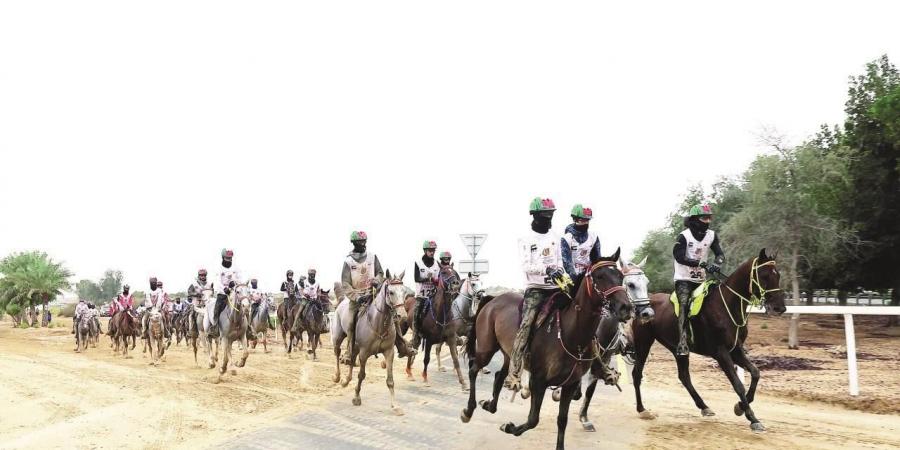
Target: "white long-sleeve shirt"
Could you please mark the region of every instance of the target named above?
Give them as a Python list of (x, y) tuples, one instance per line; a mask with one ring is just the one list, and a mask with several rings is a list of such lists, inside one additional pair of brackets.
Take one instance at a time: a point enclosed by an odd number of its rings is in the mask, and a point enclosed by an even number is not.
[(236, 284), (241, 284), (241, 276), (239, 271), (232, 266), (231, 268), (222, 267), (218, 277), (218, 283), (214, 283), (215, 293), (225, 295), (224, 289), (228, 287), (232, 281)]
[(522, 266), (526, 280), (526, 287), (547, 289), (556, 287), (546, 274), (548, 267), (557, 268), (563, 267), (560, 245), (560, 238), (552, 231), (542, 234), (533, 231), (518, 241)]

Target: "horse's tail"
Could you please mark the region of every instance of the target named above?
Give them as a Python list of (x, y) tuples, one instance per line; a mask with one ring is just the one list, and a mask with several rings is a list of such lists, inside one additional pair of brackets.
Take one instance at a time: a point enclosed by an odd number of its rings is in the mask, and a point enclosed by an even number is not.
[(466, 352), (469, 358), (474, 358), (475, 352), (476, 331), (477, 329), (476, 323), (479, 315), (486, 304), (490, 301), (495, 298), (494, 296), (486, 295), (482, 297), (475, 314), (472, 320), (472, 324), (467, 333), (466, 348)]

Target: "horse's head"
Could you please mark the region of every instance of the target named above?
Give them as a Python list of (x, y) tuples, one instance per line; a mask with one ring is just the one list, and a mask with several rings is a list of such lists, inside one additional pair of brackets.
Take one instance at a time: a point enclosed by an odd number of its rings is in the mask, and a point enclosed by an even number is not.
[(404, 307), (406, 298), (406, 290), (402, 280), (405, 275), (405, 270), (400, 273), (399, 276), (391, 276), (390, 270), (386, 270), (386, 279), (381, 288), (381, 294), (384, 295), (386, 305), (397, 312), (401, 318), (406, 318), (406, 311)]
[(232, 293), (234, 301), (236, 307), (239, 307), (242, 312), (249, 312), (250, 308), (250, 299), (249, 288), (247, 283), (241, 283), (236, 285)]
[(324, 311), (330, 311), (330, 305), (331, 307), (329, 293), (332, 291), (328, 290), (320, 290), (318, 294), (317, 300), (320, 305), (326, 310)]
[(467, 277), (461, 288), (461, 294), (471, 299), (469, 317), (474, 317), (475, 315), (482, 296), (484, 292), (482, 284), (479, 274), (468, 273)]
[(461, 283), (458, 273), (450, 266), (443, 266), (439, 274), (439, 286), (444, 290), (445, 298), (454, 298), (460, 293)]
[(786, 311), (784, 291), (780, 289), (780, 274), (777, 269), (775, 260), (775, 256), (767, 256), (764, 247), (755, 260), (751, 269), (751, 283), (750, 295), (761, 299), (767, 315), (773, 315), (777, 316), (782, 314)]
[(646, 323), (653, 319), (654, 315), (653, 309), (649, 307), (649, 279), (643, 271), (643, 267), (647, 260), (646, 256), (640, 263), (627, 262), (620, 258), (619, 263), (623, 276), (623, 281), (627, 296), (635, 308), (642, 323)]
[(624, 276), (615, 263), (619, 260), (620, 248), (610, 257), (602, 257), (594, 261), (582, 284), (587, 284), (588, 296), (593, 310), (598, 311), (608, 302), (611, 314), (622, 322), (629, 320), (633, 309), (623, 286)]

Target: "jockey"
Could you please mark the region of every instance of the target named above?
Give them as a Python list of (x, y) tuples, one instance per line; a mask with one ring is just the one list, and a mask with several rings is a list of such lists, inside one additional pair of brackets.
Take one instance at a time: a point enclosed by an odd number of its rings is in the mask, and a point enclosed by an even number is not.
[(591, 261), (596, 261), (601, 257), (600, 242), (596, 234), (588, 231), (589, 223), (592, 218), (592, 209), (584, 207), (580, 204), (576, 204), (571, 211), (573, 223), (567, 226), (560, 246), (564, 269), (569, 276), (574, 279), (584, 274), (591, 267)]
[(453, 267), (453, 263), (451, 262), (452, 256), (449, 251), (444, 251), (440, 253), (439, 262), (441, 270), (445, 269), (449, 267), (451, 269), (455, 276), (459, 278), (459, 274)]
[[(675, 290), (681, 307), (681, 312), (678, 318), (679, 336), (679, 341), (676, 351), (677, 355), (688, 355), (690, 351), (687, 341), (686, 329), (692, 294), (697, 287), (706, 280), (706, 273), (720, 272), (720, 266), (725, 262), (725, 255), (719, 243), (718, 235), (708, 228), (713, 215), (711, 207), (707, 204), (693, 206), (690, 210), (689, 216), (685, 218), (686, 229), (679, 234), (673, 249)], [(715, 263), (707, 266), (706, 261), (710, 248), (715, 255)]]
[[(347, 352), (342, 355), (341, 362), (352, 366), (356, 363), (353, 351), (355, 344), (355, 335), (360, 305), (373, 299), (372, 289), (384, 282), (384, 274), (377, 255), (367, 253), (367, 234), (363, 231), (353, 231), (350, 240), (353, 246), (353, 250), (345, 259), (342, 269), (341, 283), (344, 294), (347, 298), (351, 317), (351, 324), (347, 332)], [(397, 331), (396, 343), (399, 357), (414, 355), (416, 351), (409, 349), (399, 330), (399, 318), (395, 316), (394, 324)]]
[(305, 310), (310, 301), (318, 301), (318, 296), (320, 287), (317, 281), (316, 283), (316, 269), (310, 268), (308, 271), (308, 282), (304, 284), (300, 291), (301, 295), (300, 300), (300, 308), (297, 316), (302, 318)]
[(236, 269), (232, 267), (233, 263), (233, 251), (228, 249), (221, 250), (221, 267), (218, 279), (218, 283), (214, 285), (216, 293), (216, 298), (213, 316), (208, 319), (211, 324), (208, 333), (213, 336), (218, 336), (218, 318), (227, 303), (227, 297), (235, 286), (241, 282), (240, 272)]
[(521, 260), (527, 283), (524, 294), (523, 317), (514, 341), (511, 359), (512, 367), (504, 383), (507, 388), (517, 390), (521, 388), (520, 376), (524, 363), (524, 357), (531, 335), (531, 329), (538, 312), (545, 302), (561, 290), (558, 285), (570, 279), (563, 268), (559, 237), (551, 231), (552, 218), (556, 209), (553, 200), (536, 197), (531, 202), (529, 211), (533, 218), (531, 225), (532, 233), (518, 241)]
[(256, 278), (252, 278), (250, 281), (249, 297), (251, 302), (251, 318), (255, 316), (258, 309), (263, 299), (263, 294), (258, 288), (258, 281)]
[(208, 280), (208, 271), (202, 268), (198, 270), (197, 277), (193, 283), (188, 287), (188, 296), (193, 299), (192, 304), (196, 307), (201, 307), (205, 306), (203, 303), (203, 291), (213, 291), (213, 283)]
[(88, 306), (84, 299), (80, 298), (75, 308), (75, 317), (73, 321), (73, 326), (71, 334), (75, 334), (77, 324), (81, 318), (83, 314), (88, 310)]
[(173, 311), (176, 316), (178, 316), (184, 313), (186, 309), (186, 303), (183, 303), (181, 297), (177, 297), (173, 306)]
[(151, 277), (149, 280), (150, 291), (146, 294), (143, 306), (143, 310), (141, 315), (142, 331), (143, 329), (142, 338), (145, 339), (149, 339), (148, 328), (149, 313), (158, 302), (158, 297), (161, 291), (158, 288), (158, 281), (156, 277)]
[(120, 311), (129, 313), (133, 315), (135, 313), (132, 310), (134, 304), (133, 295), (129, 293), (131, 287), (127, 284), (123, 286), (122, 293), (118, 295), (110, 304), (110, 316), (111, 318), (108, 324), (109, 334), (112, 335), (115, 333), (115, 322), (111, 319)]
[(298, 285), (293, 279), (294, 272), (291, 270), (286, 271), (286, 279), (281, 286), (280, 291), (284, 293), (285, 314), (289, 315), (292, 308), (298, 298)]
[(166, 338), (170, 337), (171, 318), (173, 309), (173, 305), (167, 293), (164, 289), (162, 280), (158, 280), (157, 284), (158, 290), (157, 288), (158, 293), (156, 305), (158, 309), (162, 314), (164, 334)]
[(410, 324), (413, 334), (412, 340), (410, 344), (414, 348), (418, 348), (421, 342), (421, 331), (422, 311), (426, 302), (431, 300), (435, 293), (435, 286), (440, 273), (440, 265), (436, 263), (434, 256), (437, 246), (435, 241), (425, 241), (422, 246), (424, 254), (418, 261), (414, 262), (414, 280), (416, 284), (416, 294), (414, 311), (412, 320)]

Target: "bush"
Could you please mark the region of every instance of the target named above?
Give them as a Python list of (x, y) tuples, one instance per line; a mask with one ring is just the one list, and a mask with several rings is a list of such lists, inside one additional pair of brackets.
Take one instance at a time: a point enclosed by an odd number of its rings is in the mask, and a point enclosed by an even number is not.
[(27, 320), (22, 320), (19, 325), (19, 328), (23, 329), (27, 329), (30, 328), (30, 327)]

